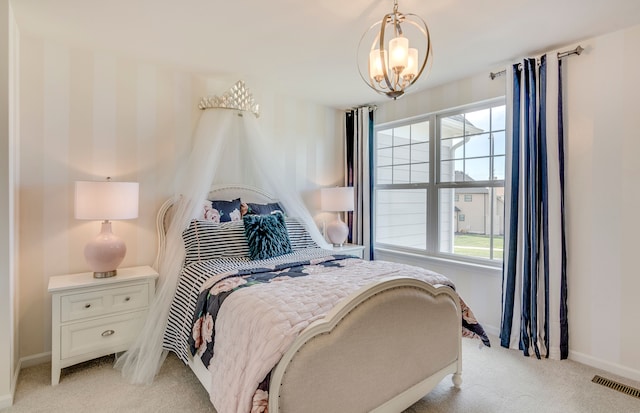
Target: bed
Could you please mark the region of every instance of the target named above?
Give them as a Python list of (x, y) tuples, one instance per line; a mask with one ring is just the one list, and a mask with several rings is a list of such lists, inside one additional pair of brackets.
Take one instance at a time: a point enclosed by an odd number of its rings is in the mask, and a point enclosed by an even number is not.
[[(462, 384), (461, 338), (463, 334), (488, 341), (481, 327), (445, 277), (420, 268), (393, 263), (365, 261), (354, 257), (340, 256), (310, 245), (308, 236), (288, 220), (286, 225), (292, 245), (297, 242), (293, 252), (258, 261), (228, 257), (212, 258), (201, 250), (194, 256), (188, 247), (184, 266), (171, 310), (164, 340), (165, 349), (175, 352), (193, 371), (208, 392), (218, 412), (401, 412), (424, 396), (449, 374), (456, 388)], [(208, 200), (242, 199), (243, 203), (273, 205), (277, 200), (257, 188), (235, 185), (212, 188)], [(170, 199), (160, 209), (157, 220), (159, 242), (158, 261), (164, 252), (165, 234), (173, 203)], [(217, 244), (233, 249), (233, 243), (214, 238)], [(204, 237), (201, 226), (196, 232), (200, 243)]]

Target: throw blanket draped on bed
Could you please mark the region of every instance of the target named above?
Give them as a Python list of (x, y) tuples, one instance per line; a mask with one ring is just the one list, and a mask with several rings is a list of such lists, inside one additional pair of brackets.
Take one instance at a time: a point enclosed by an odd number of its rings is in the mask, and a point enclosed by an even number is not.
[[(301, 331), (314, 321), (322, 318), (339, 302), (352, 293), (369, 284), (389, 277), (400, 276), (412, 277), (434, 285), (444, 285), (454, 288), (452, 282), (442, 275), (417, 267), (381, 261), (370, 261), (338, 256), (327, 256), (305, 261), (297, 261), (289, 264), (277, 263), (265, 266), (256, 265), (214, 275), (202, 287), (195, 310), (192, 334), (189, 342), (192, 352), (200, 356), (212, 375), (210, 394), (212, 402), (220, 413), (234, 412), (246, 413), (267, 404), (265, 379)], [(461, 299), (463, 322), (463, 336), (479, 338), (488, 346), (489, 340), (469, 309)]]

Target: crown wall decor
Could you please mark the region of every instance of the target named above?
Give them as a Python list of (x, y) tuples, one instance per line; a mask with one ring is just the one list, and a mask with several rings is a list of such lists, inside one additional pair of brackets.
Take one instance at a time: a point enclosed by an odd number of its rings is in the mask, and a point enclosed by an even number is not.
[(259, 117), (259, 104), (255, 103), (253, 96), (243, 81), (239, 80), (226, 92), (221, 96), (215, 96), (203, 97), (197, 107), (202, 110), (218, 108), (233, 109), (251, 112), (257, 117)]

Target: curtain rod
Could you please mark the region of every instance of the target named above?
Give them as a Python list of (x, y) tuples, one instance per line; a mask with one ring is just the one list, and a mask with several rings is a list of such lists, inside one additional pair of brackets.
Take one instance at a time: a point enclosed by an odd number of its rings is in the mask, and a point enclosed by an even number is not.
[(371, 111), (376, 111), (378, 108), (378, 106), (374, 104), (369, 104), (371, 105), (366, 105), (358, 106), (347, 109), (345, 109), (345, 112), (349, 112), (362, 108), (368, 108), (370, 112)]
[[(575, 49), (567, 51), (557, 53), (557, 58), (560, 59), (572, 55), (580, 55), (584, 50), (584, 48), (579, 45), (575, 48)], [(490, 75), (489, 75), (492, 80), (496, 78), (505, 74), (506, 74), (506, 70), (501, 70), (503, 71), (494, 72), (490, 72)]]

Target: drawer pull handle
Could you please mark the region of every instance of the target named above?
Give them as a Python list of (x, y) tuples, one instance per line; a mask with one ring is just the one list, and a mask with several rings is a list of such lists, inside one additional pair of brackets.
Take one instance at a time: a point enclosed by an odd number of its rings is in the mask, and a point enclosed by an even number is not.
[(91, 305), (90, 303), (86, 304), (85, 304), (84, 308), (88, 309), (89, 307), (90, 309)]
[(125, 303), (126, 302), (130, 301), (131, 298), (130, 297), (126, 297), (125, 299)]
[(101, 335), (104, 337), (107, 337), (112, 335), (116, 332), (113, 330), (108, 330), (104, 331)]

